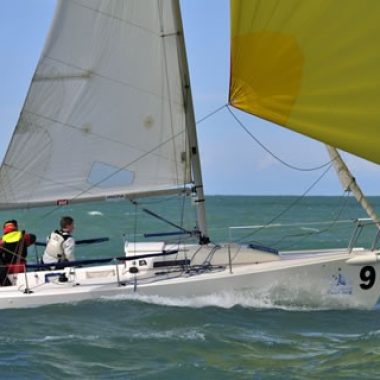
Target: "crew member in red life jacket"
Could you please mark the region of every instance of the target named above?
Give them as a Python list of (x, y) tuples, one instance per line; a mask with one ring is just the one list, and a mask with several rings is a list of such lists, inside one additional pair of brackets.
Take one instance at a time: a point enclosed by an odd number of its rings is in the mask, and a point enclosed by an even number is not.
[(17, 273), (24, 270), (24, 266), (26, 262), (27, 252), (27, 247), (35, 243), (37, 237), (33, 234), (29, 234), (24, 231), (18, 231), (18, 224), (16, 220), (9, 220), (4, 223), (3, 228), (3, 235), (0, 241), (0, 258), (1, 262), (0, 277), (0, 285), (4, 286), (11, 285), (11, 284), (7, 277), (7, 274), (12, 273)]

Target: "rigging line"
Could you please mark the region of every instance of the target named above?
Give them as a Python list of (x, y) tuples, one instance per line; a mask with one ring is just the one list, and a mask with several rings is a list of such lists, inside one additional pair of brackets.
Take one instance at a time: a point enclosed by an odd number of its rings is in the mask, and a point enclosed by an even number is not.
[[(184, 237), (179, 236), (174, 240), (170, 242), (170, 244), (179, 246), (183, 241), (191, 239), (194, 231), (185, 228), (184, 224), (185, 214), (186, 203), (186, 199), (187, 198), (183, 197), (178, 199), (181, 204), (180, 207), (181, 214), (180, 217), (180, 223), (176, 224), (154, 212), (150, 210), (145, 208), (140, 209), (149, 215), (150, 215), (176, 228), (184, 233), (189, 234), (189, 236), (182, 236)], [(129, 199), (129, 201), (137, 207), (144, 204), (136, 201), (136, 200)]]
[[(181, 228), (185, 229), (184, 224), (185, 226), (185, 218), (186, 198), (184, 197), (181, 198), (183, 199), (179, 198), (180, 208), (180, 224)], [(181, 236), (178, 236), (178, 242), (177, 240), (178, 247), (182, 240), (183, 240)]]
[[(287, 227), (301, 227), (309, 225), (317, 225), (330, 224), (335, 221), (333, 219), (332, 221), (320, 222), (315, 221), (311, 222), (307, 222), (289, 223), (284, 223), (286, 224), (280, 223), (268, 225), (265, 225), (266, 229), (270, 228)], [(230, 227), (230, 229), (236, 229), (255, 228), (260, 228), (264, 227), (264, 225), (252, 225), (254, 226), (240, 226)], [(348, 219), (344, 220), (339, 220), (335, 222), (337, 223), (352, 223), (352, 219)]]
[(138, 212), (138, 208), (137, 204), (135, 204), (134, 217), (134, 225), (133, 236), (134, 250), (136, 253), (136, 245), (135, 245), (137, 240), (138, 220), (137, 214)]
[(71, 198), (74, 199), (87, 192), (97, 186), (103, 183), (122, 171), (149, 155), (153, 153), (156, 150), (160, 148), (184, 133), (184, 131), (181, 131), (167, 139), (155, 147), (146, 152), (125, 165), (97, 182), (85, 190), (83, 191), (75, 197)]
[(266, 226), (271, 224), (276, 220), (287, 212), (306, 196), (309, 191), (314, 188), (315, 185), (325, 176), (332, 166), (331, 162), (330, 164), (320, 176), (308, 187), (302, 195), (298, 197), (288, 206), (283, 210), (276, 216), (271, 219), (265, 224), (264, 223), (263, 227), (256, 230), (246, 235), (239, 239), (237, 239), (233, 242), (241, 242), (242, 240), (254, 235), (255, 234), (265, 228), (266, 228)]
[(150, 215), (180, 230), (184, 232), (189, 232), (186, 230), (182, 227), (176, 224), (161, 216), (148, 209), (144, 208), (141, 210), (143, 211), (149, 215)]
[(178, 257), (180, 244), (184, 242), (185, 239), (189, 239), (191, 236), (191, 230), (185, 228), (185, 224), (184, 222), (185, 218), (186, 198), (187, 197), (183, 196), (178, 198), (180, 215), (180, 220), (179, 227), (178, 227), (181, 231), (189, 234), (189, 236), (179, 235), (178, 236), (175, 240), (173, 239), (172, 245), (176, 245), (178, 251), (176, 257)]
[(214, 115), (223, 109), (227, 107), (228, 109), (228, 104), (224, 104), (224, 105), (216, 109), (196, 122), (196, 124), (200, 124), (201, 123), (207, 119)]
[(276, 155), (271, 151), (257, 138), (251, 133), (237, 117), (227, 105), (227, 108), (230, 113), (235, 120), (246, 133), (263, 149), (274, 158), (285, 166), (292, 169), (299, 171), (315, 171), (323, 168), (331, 164), (331, 160), (319, 166), (312, 168), (305, 168), (297, 167), (286, 162)]
[(111, 18), (125, 24), (131, 25), (144, 31), (154, 35), (158, 35), (157, 34), (156, 32), (141, 25), (132, 22), (122, 18), (100, 10), (99, 9), (95, 9), (90, 6), (82, 4), (75, 0), (71, 0), (71, 2), (75, 4), (79, 7), (81, 7), (88, 10), (106, 17)]
[[(185, 222), (184, 223), (185, 219), (186, 197), (184, 196), (177, 198), (178, 199), (180, 216), (180, 221), (179, 225), (180, 225), (182, 229), (186, 230), (184, 226)], [(183, 191), (185, 191), (185, 184), (183, 187)], [(178, 244), (181, 239), (181, 237), (178, 237), (179, 241), (178, 242)]]
[[(180, 135), (184, 133), (184, 131), (180, 131), (175, 135), (166, 140), (157, 146), (146, 152), (125, 165), (121, 167), (117, 170), (98, 181), (84, 190), (80, 192), (75, 196), (69, 199), (72, 200), (79, 198), (81, 195), (85, 194), (94, 188), (105, 182), (114, 176), (126, 169), (130, 166), (142, 159), (169, 142), (173, 139), (177, 138)], [(59, 205), (55, 207), (55, 208), (48, 212), (42, 215), (41, 217), (44, 218), (56, 211), (58, 209), (62, 207), (62, 205)]]
[[(142, 208), (141, 210), (148, 214), (174, 227), (184, 232), (188, 232), (187, 230), (180, 226), (172, 222), (165, 218), (150, 210), (146, 208)], [(130, 202), (135, 205), (136, 209), (139, 205), (139, 204), (137, 201), (133, 200), (130, 199)]]
[(275, 246), (285, 240), (286, 238), (291, 237), (298, 237), (296, 236), (303, 237), (298, 240), (287, 246), (286, 249), (289, 249), (300, 243), (302, 241), (304, 241), (312, 236), (321, 234), (329, 231), (330, 230), (340, 222), (338, 219), (342, 214), (347, 205), (349, 197), (349, 194), (346, 192), (344, 192), (343, 201), (337, 214), (336, 215), (335, 219), (330, 222), (328, 226), (318, 231), (310, 231), (302, 233), (286, 235), (281, 238), (273, 244)]
[[(279, 250), (289, 250), (303, 242), (311, 237), (315, 236), (320, 235), (327, 232), (333, 228), (337, 223), (333, 220), (330, 224), (330, 226), (320, 230), (316, 231), (308, 231), (286, 235), (282, 237), (275, 242), (273, 243), (273, 247), (275, 247)], [(296, 237), (300, 238), (298, 240), (294, 241), (283, 248), (280, 248), (278, 245), (282, 242), (283, 242), (289, 238), (298, 238)]]

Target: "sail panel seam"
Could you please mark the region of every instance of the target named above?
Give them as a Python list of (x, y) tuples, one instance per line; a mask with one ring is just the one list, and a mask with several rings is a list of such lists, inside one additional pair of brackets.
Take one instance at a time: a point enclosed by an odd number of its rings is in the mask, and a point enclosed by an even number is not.
[[(131, 88), (139, 92), (145, 93), (161, 99), (162, 97), (152, 91), (149, 91), (140, 87), (135, 86), (129, 83), (119, 80), (113, 78), (102, 74), (98, 72), (86, 69), (68, 62), (63, 61), (59, 59), (46, 55), (44, 55), (43, 58), (62, 64), (62, 65), (82, 71), (85, 74), (75, 75), (70, 75), (64, 76), (62, 75), (54, 77), (44, 77), (36, 75), (33, 79), (33, 81), (54, 80), (68, 80), (89, 79), (93, 76), (96, 76), (105, 80), (124, 86)], [(174, 104), (181, 105), (181, 103), (179, 103), (174, 99), (169, 99), (163, 98), (167, 102), (172, 101)]]
[(80, 3), (74, 0), (70, 1), (75, 4), (77, 6), (90, 11), (101, 15), (108, 18), (130, 25), (134, 27), (142, 30), (150, 34), (157, 36), (159, 36), (159, 34), (153, 30), (147, 28), (139, 24), (134, 23), (128, 20), (116, 16), (103, 11), (98, 10)]

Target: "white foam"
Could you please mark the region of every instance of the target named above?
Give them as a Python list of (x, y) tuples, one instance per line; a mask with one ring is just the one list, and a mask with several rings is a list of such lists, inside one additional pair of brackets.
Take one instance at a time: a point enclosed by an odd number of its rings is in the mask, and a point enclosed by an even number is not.
[(88, 215), (95, 216), (103, 216), (104, 214), (100, 211), (93, 210), (95, 211), (90, 211), (89, 210)]
[(69, 334), (67, 335), (48, 335), (36, 338), (27, 339), (23, 340), (26, 342), (39, 343), (51, 342), (56, 341), (63, 341), (80, 340), (93, 341), (99, 339), (99, 335), (91, 335), (85, 336), (81, 335)]
[(230, 309), (236, 306), (240, 306), (245, 308), (262, 309), (277, 309), (293, 311), (324, 310), (325, 308), (318, 307), (318, 308), (301, 305), (293, 304), (289, 301), (285, 304), (278, 304), (275, 300), (271, 299), (270, 294), (254, 294), (247, 292), (242, 292), (227, 291), (214, 294), (201, 296), (185, 297), (173, 297), (151, 296), (138, 294), (128, 295), (121, 295), (102, 298), (110, 301), (117, 300), (132, 300), (152, 304), (168, 306), (196, 308), (211, 307), (217, 307), (225, 309)]
[(140, 339), (163, 339), (193, 341), (205, 341), (205, 335), (197, 330), (191, 329), (170, 329), (172, 330), (155, 331), (151, 330), (150, 332), (146, 330), (138, 332), (130, 332), (129, 337)]

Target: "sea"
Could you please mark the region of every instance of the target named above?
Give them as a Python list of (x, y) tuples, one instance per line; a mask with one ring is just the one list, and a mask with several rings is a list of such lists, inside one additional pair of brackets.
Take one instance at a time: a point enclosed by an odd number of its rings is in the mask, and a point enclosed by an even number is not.
[[(304, 305), (277, 305), (266, 299), (224, 293), (195, 298), (126, 297), (120, 296), (76, 303), (0, 311), (0, 379), (166, 379), (376, 379), (380, 378), (380, 308), (377, 304), (373, 310), (335, 309)], [(351, 197), (241, 196), (207, 196), (206, 203), (210, 239), (214, 242), (229, 241), (248, 242), (282, 250), (328, 247), (344, 247), (348, 245), (357, 219), (367, 217)], [(194, 229), (195, 206), (191, 198), (169, 198), (147, 199), (132, 203), (126, 200), (73, 206), (1, 212), (4, 220), (17, 218), (22, 229), (37, 235), (38, 241), (43, 241), (48, 233), (57, 227), (60, 216), (69, 215), (75, 218), (75, 236), (78, 241), (105, 237), (110, 240), (99, 243), (78, 245), (76, 251), (77, 260), (122, 255), (124, 243), (144, 239), (184, 239), (175, 235), (162, 237), (144, 237), (149, 234), (179, 231), (176, 225), (187, 230)], [(370, 232), (362, 231), (360, 244), (371, 245), (376, 231), (369, 225)], [(33, 262), (41, 256), (42, 250), (29, 247), (28, 261)], [(370, 201), (376, 210), (380, 211), (380, 197), (371, 197)]]

